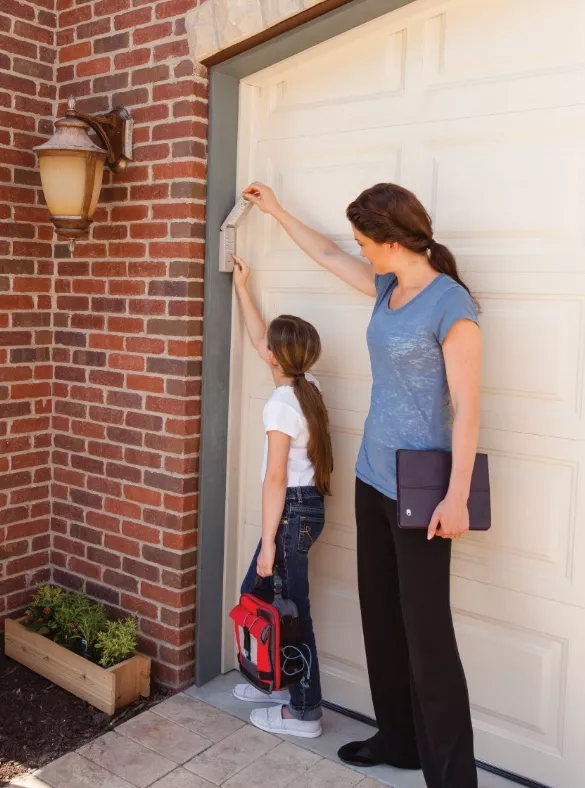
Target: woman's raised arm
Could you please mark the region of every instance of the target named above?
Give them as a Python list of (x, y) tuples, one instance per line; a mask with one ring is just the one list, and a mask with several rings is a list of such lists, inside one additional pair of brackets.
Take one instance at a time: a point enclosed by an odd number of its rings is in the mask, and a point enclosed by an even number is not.
[(244, 197), (265, 213), (274, 217), (292, 239), (294, 243), (320, 265), (334, 274), (351, 286), (368, 295), (376, 297), (374, 272), (369, 264), (345, 252), (327, 237), (304, 224), (298, 219), (283, 209), (271, 188), (263, 183), (255, 182), (244, 190)]

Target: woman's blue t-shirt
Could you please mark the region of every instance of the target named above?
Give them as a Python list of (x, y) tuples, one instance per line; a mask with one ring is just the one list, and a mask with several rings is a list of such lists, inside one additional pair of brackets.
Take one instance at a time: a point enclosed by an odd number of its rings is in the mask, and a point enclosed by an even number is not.
[(376, 277), (376, 301), (367, 333), (373, 380), (370, 409), (365, 425), (363, 439), (356, 467), (357, 477), (390, 498), (396, 498), (396, 450), (401, 449), (434, 449), (451, 450), (451, 407), (442, 344), (450, 329), (458, 320), (467, 319), (477, 323), (478, 315), (473, 299), (466, 290), (447, 275), (441, 273), (424, 289), (402, 307), (392, 310), (388, 306), (391, 293), (398, 281), (393, 273)]

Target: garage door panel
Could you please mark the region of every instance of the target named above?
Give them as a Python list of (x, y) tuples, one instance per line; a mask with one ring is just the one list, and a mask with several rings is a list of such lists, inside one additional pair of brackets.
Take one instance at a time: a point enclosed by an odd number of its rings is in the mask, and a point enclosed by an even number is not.
[(557, 600), (585, 609), (585, 536), (580, 525), (585, 517), (585, 488), (583, 484), (583, 443), (513, 433), (483, 428), (479, 447), (489, 455), (492, 496), (492, 528), (488, 534), (471, 534), (454, 548), (453, 573), (458, 576), (476, 579), (491, 585), (504, 587), (536, 597)]
[(585, 245), (582, 217), (585, 210), (584, 157), (585, 111), (580, 107), (543, 112), (521, 113), (516, 117), (510, 116), (436, 123), (420, 129), (411, 143), (421, 147), (412, 172), (404, 168), (403, 183), (423, 197), (431, 212), (437, 237), (454, 246), (471, 245), (478, 252), (485, 250), (496, 254), (557, 253), (571, 249), (583, 252)]
[[(268, 180), (275, 185), (281, 198), (303, 221), (316, 223), (318, 228), (339, 242), (352, 243), (353, 237), (345, 219), (345, 209), (356, 195), (373, 183), (383, 179), (396, 181), (400, 180), (401, 142), (386, 131), (375, 129), (353, 133), (328, 135), (321, 140), (313, 136), (302, 139), (271, 141), (259, 145), (257, 166), (266, 174)], [(294, 244), (276, 222), (267, 222), (263, 229), (268, 233), (264, 252), (276, 252), (293, 248)]]
[[(478, 728), (507, 739), (511, 737), (525, 745), (547, 750), (548, 754), (559, 756), (562, 750), (563, 716), (559, 714), (561, 700), (566, 687), (568, 656), (568, 641), (564, 638), (493, 619), (485, 618), (456, 608), (453, 613), (460, 651), (464, 664), (473, 665), (473, 670), (468, 671), (473, 717)], [(514, 693), (509, 692), (510, 683), (514, 684)]]
[(482, 377), (483, 409), (489, 416), (485, 422), (485, 427), (507, 429), (537, 434), (585, 438), (585, 426), (583, 422), (583, 302), (571, 296), (542, 297), (538, 295), (511, 293), (505, 295), (478, 293), (482, 312), (480, 318), (484, 334), (484, 348)]
[(330, 698), (335, 698), (337, 703), (371, 716), (373, 712), (367, 676), (357, 588), (357, 572), (353, 552), (337, 546), (326, 545), (320, 540), (311, 551), (311, 572), (310, 579), (312, 599), (312, 614), (315, 626), (324, 694)]
[[(446, 7), (441, 13), (438, 3), (426, 22), (424, 50), (426, 85), (435, 87), (455, 83), (459, 86), (489, 79), (506, 78), (534, 73), (585, 67), (585, 9), (579, 0), (565, 0), (559, 3), (550, 3), (545, 0), (492, 0), (488, 3), (455, 2), (442, 4)], [(536, 24), (526, 24), (530, 16)]]
[(577, 788), (585, 762), (582, 737), (582, 710), (585, 699), (585, 688), (580, 678), (585, 658), (585, 637), (575, 637), (575, 632), (585, 632), (585, 610), (492, 586), (488, 595), (484, 583), (453, 577), (452, 594), (457, 635), (469, 683), (478, 757), (489, 762), (504, 763), (511, 771), (555, 787)]
[(403, 93), (405, 77), (406, 33), (404, 29), (395, 31), (385, 26), (374, 34), (345, 38), (337, 46), (324, 51), (319, 47), (305, 54), (297, 69), (269, 88), (268, 97), (270, 114), (309, 108), (318, 105), (326, 107), (343, 103), (361, 103), (366, 98), (398, 95)]

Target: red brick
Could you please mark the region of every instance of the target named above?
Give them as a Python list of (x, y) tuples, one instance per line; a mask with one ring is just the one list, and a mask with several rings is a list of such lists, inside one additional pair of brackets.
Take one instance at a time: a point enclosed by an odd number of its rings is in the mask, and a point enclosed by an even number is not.
[(168, 643), (180, 646), (188, 643), (193, 640), (193, 629), (191, 626), (181, 630), (175, 630), (145, 619), (142, 619), (140, 623), (141, 630), (146, 634)]
[(154, 662), (152, 670), (152, 678), (163, 686), (171, 686), (177, 689), (181, 689), (193, 683), (194, 669), (194, 665), (189, 665), (182, 668), (168, 666), (159, 662)]
[(86, 4), (77, 7), (70, 10), (64, 11), (59, 15), (59, 29), (85, 22), (90, 19), (92, 14), (90, 6)]
[(82, 25), (78, 26), (76, 33), (78, 40), (94, 38), (105, 34), (111, 32), (111, 22), (109, 18), (103, 18), (88, 22)]
[(35, 13), (32, 7), (16, 0), (2, 0), (2, 12), (21, 19), (32, 21), (35, 19)]
[(138, 597), (124, 592), (121, 596), (121, 605), (124, 609), (133, 613), (142, 615), (155, 620), (158, 618), (158, 608), (157, 606)]
[(96, 3), (94, 10), (95, 16), (102, 16), (109, 15), (123, 11), (131, 7), (131, 0), (102, 0)]
[(139, 8), (127, 13), (115, 16), (114, 19), (114, 26), (116, 30), (123, 30), (129, 28), (135, 28), (146, 24), (151, 21), (152, 13), (152, 6), (143, 6)]
[(156, 586), (142, 580), (140, 588), (141, 596), (145, 597), (159, 603), (178, 608), (186, 606), (183, 602), (183, 593), (178, 591)]
[(137, 579), (120, 572), (117, 572), (111, 569), (106, 569), (103, 576), (103, 582), (115, 587), (123, 589), (123, 590), (136, 593), (139, 585)]
[(144, 281), (120, 280), (110, 280), (108, 284), (109, 294), (112, 295), (116, 295), (135, 296), (144, 295), (146, 287)]
[(197, 4), (196, 0), (169, 0), (166, 2), (158, 2), (156, 9), (156, 17), (160, 19), (177, 16), (184, 14), (193, 9)]
[(105, 508), (108, 513), (119, 515), (133, 519), (140, 519), (140, 507), (134, 504), (112, 498), (107, 498), (105, 502)]
[(133, 33), (133, 41), (134, 45), (139, 45), (162, 40), (168, 37), (172, 34), (172, 23), (166, 22), (136, 29)]
[(143, 65), (150, 62), (151, 50), (147, 48), (140, 49), (135, 49), (129, 52), (122, 53), (115, 55), (115, 65), (116, 69), (125, 69)]
[(87, 558), (92, 561), (102, 566), (106, 566), (115, 569), (119, 569), (121, 566), (122, 560), (120, 556), (103, 549), (91, 546), (88, 546), (87, 551)]
[(102, 225), (94, 226), (93, 233), (93, 238), (96, 240), (123, 240), (127, 238), (128, 234), (128, 228), (124, 225), (107, 224), (109, 225)]
[(103, 536), (102, 532), (91, 527), (90, 527), (74, 523), (70, 527), (70, 534), (72, 537), (91, 544), (100, 545), (103, 543)]
[(67, 568), (76, 573), (95, 580), (99, 580), (101, 577), (101, 567), (97, 565), (73, 556), (68, 559)]
[(92, 52), (92, 47), (90, 41), (85, 41), (67, 46), (59, 49), (59, 62), (63, 63), (72, 61), (91, 56)]
[[(162, 85), (154, 85), (152, 97), (154, 102), (166, 101), (178, 98), (193, 96), (198, 96), (202, 98), (206, 98), (205, 88), (191, 79)], [(201, 139), (206, 139), (206, 135), (201, 135)]]
[(13, 38), (8, 36), (0, 35), (0, 51), (17, 55), (34, 60), (36, 60), (38, 51), (36, 45), (22, 40), (23, 39)]
[(150, 104), (140, 108), (136, 108), (133, 112), (133, 116), (137, 125), (148, 123), (148, 124), (166, 120), (170, 114), (170, 107), (165, 102), (160, 104)]
[(188, 609), (184, 610), (168, 609), (163, 607), (160, 611), (160, 616), (161, 622), (170, 626), (177, 628), (182, 628), (195, 623), (195, 607), (191, 605)]
[(129, 32), (123, 32), (107, 37), (94, 40), (93, 45), (95, 54), (103, 54), (114, 51), (129, 48)]
[(130, 187), (130, 196), (132, 200), (143, 201), (167, 199), (169, 192), (169, 184), (163, 183), (159, 183), (157, 184), (149, 184), (135, 185)]
[(164, 354), (165, 344), (164, 340), (138, 337), (126, 337), (126, 349), (130, 352), (154, 354)]
[(48, 554), (45, 550), (44, 552), (36, 553), (12, 560), (6, 561), (6, 575), (8, 576), (18, 574), (23, 572), (27, 572), (33, 569), (46, 566), (49, 558)]
[[(140, 451), (132, 448), (126, 448), (124, 452), (124, 459), (128, 464), (157, 469), (161, 467), (161, 459), (160, 455), (144, 451)], [(130, 413), (127, 421), (130, 421)]]
[(154, 47), (154, 58), (155, 62), (172, 58), (183, 57), (189, 54), (189, 47), (187, 38), (177, 40)]
[[(86, 516), (87, 524), (97, 529), (111, 533), (119, 533), (120, 529), (120, 521), (116, 518), (98, 511), (88, 511)], [(94, 548), (88, 548), (89, 551)]]
[(118, 243), (109, 243), (109, 253), (112, 257), (129, 258), (141, 258), (145, 256), (146, 250), (146, 245), (141, 243), (123, 242)]
[(89, 61), (78, 63), (76, 69), (78, 77), (84, 77), (97, 75), (107, 73), (111, 70), (111, 62), (109, 57), (102, 57)]
[[(129, 222), (140, 221), (144, 219), (148, 216), (148, 210), (147, 206), (139, 205), (126, 205), (122, 206), (116, 206), (112, 208), (111, 217), (111, 222)], [(119, 266), (124, 264), (117, 263), (113, 263), (112, 266)], [(121, 275), (126, 275), (126, 268), (124, 268), (124, 273)], [(106, 275), (116, 275), (113, 273), (109, 273)], [(93, 275), (97, 275), (95, 271)]]
[[(169, 145), (165, 143), (159, 143), (159, 144), (136, 147), (134, 150), (134, 156), (136, 161), (160, 161), (169, 157), (170, 151)], [(146, 218), (148, 212), (146, 212), (139, 218)], [(169, 218), (175, 218), (173, 213)], [(171, 208), (175, 206), (167, 206)]]
[(124, 491), (125, 498), (130, 501), (155, 507), (161, 507), (162, 495), (160, 492), (142, 487), (137, 487), (125, 484)]
[(144, 332), (144, 322), (141, 318), (110, 317), (108, 317), (108, 330), (115, 332), (126, 333), (132, 333), (139, 334)]
[(161, 572), (160, 567), (127, 557), (123, 558), (123, 569), (133, 576), (145, 579), (155, 583), (160, 581)]
[(90, 596), (107, 603), (117, 606), (119, 605), (120, 594), (119, 591), (115, 590), (110, 587), (99, 584), (94, 581), (88, 580), (86, 583), (86, 593)]
[(54, 32), (45, 28), (22, 21), (16, 21), (14, 28), (13, 34), (15, 37), (28, 39), (42, 44), (53, 45), (54, 43)]
[(143, 524), (135, 523), (127, 521), (122, 523), (122, 533), (134, 539), (151, 543), (152, 544), (159, 544), (161, 533), (159, 529), (150, 527)]
[[(188, 117), (192, 117), (207, 118), (208, 108), (207, 103), (199, 100), (183, 100), (185, 101), (176, 102), (173, 107), (173, 115), (175, 118)], [(204, 150), (199, 150), (200, 157), (203, 158)]]

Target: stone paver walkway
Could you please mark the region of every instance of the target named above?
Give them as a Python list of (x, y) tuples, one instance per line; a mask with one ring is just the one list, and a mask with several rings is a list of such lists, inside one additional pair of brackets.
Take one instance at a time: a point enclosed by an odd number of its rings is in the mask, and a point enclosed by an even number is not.
[(12, 784), (24, 788), (174, 788), (213, 788), (217, 786), (228, 788), (286, 788), (293, 785), (297, 788), (382, 788), (381, 784), (341, 765), (281, 738), (261, 731), (239, 719), (185, 694), (178, 694), (125, 723), (75, 752), (68, 754), (48, 765), (35, 774), (16, 779)]

